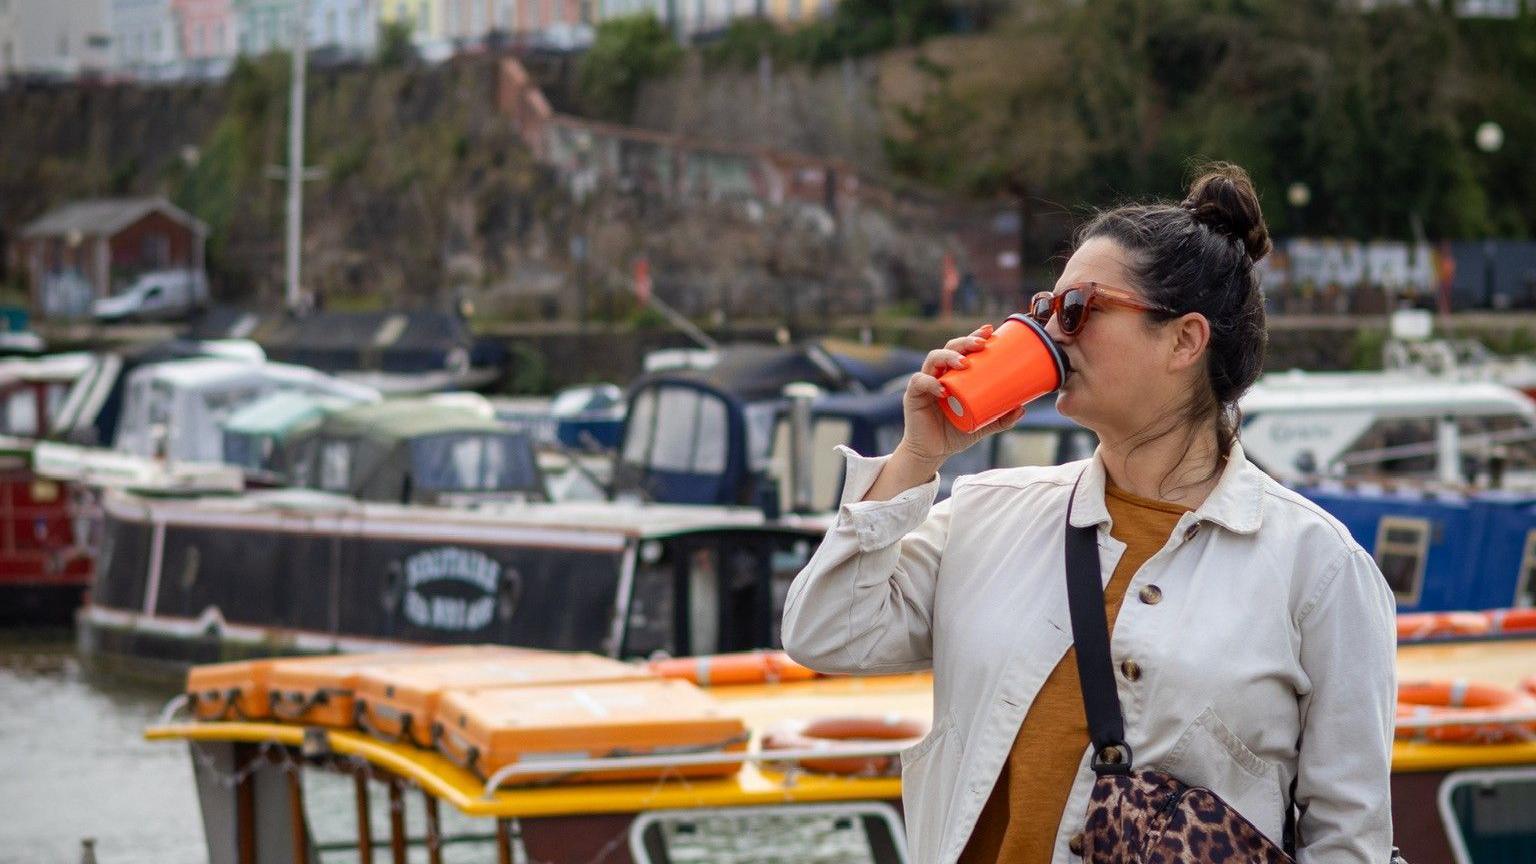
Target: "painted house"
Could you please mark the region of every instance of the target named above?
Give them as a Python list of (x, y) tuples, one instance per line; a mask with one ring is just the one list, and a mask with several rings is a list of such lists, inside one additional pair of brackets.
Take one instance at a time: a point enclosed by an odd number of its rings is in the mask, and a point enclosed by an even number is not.
[[(309, 50), (329, 50), (342, 56), (368, 56), (376, 51), (381, 3), (389, 4), (393, 0), (308, 0), (306, 41)], [(256, 55), (285, 50), (292, 43), (293, 23), (298, 13), (298, 0), (232, 0), (237, 23), (239, 52), (243, 54)]]
[(111, 14), (113, 67), (119, 71), (136, 78), (165, 78), (174, 76), (181, 55), (172, 0), (111, 0)]
[(64, 79), (108, 73), (113, 64), (112, 0), (0, 0), (0, 77), (29, 76)]
[(169, 0), (176, 33), (176, 41), (186, 74), (195, 77), (218, 77), (226, 73), (238, 51), (238, 24), (232, 0)]
[[(652, 14), (680, 35), (691, 37), (719, 33), (737, 19), (761, 16), (775, 23), (788, 26), (813, 21), (830, 15), (836, 0), (592, 0), (592, 14), (596, 20), (608, 20), (647, 13)], [(520, 2), (543, 3), (552, 0), (520, 0)]]
[(188, 268), (200, 271), (204, 268), (204, 249), (208, 230), (204, 223), (162, 198), (120, 198), (76, 201), (51, 210), (22, 229), (15, 258), (30, 275), (33, 306), (44, 315), (60, 317), (84, 316), (94, 300), (107, 297), (140, 273), (157, 270)]

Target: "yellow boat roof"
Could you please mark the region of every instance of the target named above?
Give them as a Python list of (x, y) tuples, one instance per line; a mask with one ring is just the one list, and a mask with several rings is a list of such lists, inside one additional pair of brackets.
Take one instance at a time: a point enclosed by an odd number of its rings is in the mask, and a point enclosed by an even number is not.
[[(573, 784), (501, 789), (486, 797), (481, 778), (429, 750), (379, 740), (356, 730), (323, 730), (331, 750), (340, 755), (358, 757), (409, 780), (470, 816), (511, 818), (669, 809), (898, 798), (900, 778), (835, 776), (801, 771), (786, 773), (749, 761), (729, 777)], [(710, 688), (711, 694), (744, 720), (758, 738), (764, 730), (786, 722), (833, 716), (898, 716), (924, 719), (931, 716), (932, 686), (929, 674), (859, 678), (832, 678), (789, 683)], [(1536, 640), (1405, 646), (1400, 652), (1401, 680), (1468, 678), (1513, 686), (1536, 665)], [(1420, 772), (1499, 766), (1536, 764), (1536, 741), (1506, 744), (1442, 744), (1398, 741), (1393, 748), (1394, 772)], [(266, 742), (298, 747), (304, 743), (305, 726), (262, 722), (191, 722), (154, 726), (145, 733), (150, 740)]]

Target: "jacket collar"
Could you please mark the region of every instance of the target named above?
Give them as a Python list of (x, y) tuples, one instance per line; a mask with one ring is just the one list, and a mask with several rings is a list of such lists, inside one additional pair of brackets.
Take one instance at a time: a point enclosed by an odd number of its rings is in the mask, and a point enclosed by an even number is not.
[[(1235, 442), (1215, 487), (1194, 514), (1195, 521), (1214, 523), (1234, 532), (1246, 534), (1257, 531), (1262, 520), (1262, 509), (1265, 474), (1247, 460), (1240, 444)], [(1070, 523), (1076, 528), (1107, 523), (1111, 520), (1105, 503), (1107, 474), (1101, 451), (1097, 449), (1080, 478), (1072, 504)]]

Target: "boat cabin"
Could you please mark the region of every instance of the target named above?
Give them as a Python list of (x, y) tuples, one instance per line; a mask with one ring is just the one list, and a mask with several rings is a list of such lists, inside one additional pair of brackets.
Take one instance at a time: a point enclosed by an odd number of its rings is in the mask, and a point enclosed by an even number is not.
[(356, 404), (379, 400), (376, 390), (343, 381), (308, 368), (277, 363), (206, 357), (149, 364), (130, 372), (114, 446), (125, 453), (181, 461), (218, 462), (224, 457), (220, 422), (244, 406), (277, 391), (330, 395)]
[(322, 413), (310, 426), (290, 434), (282, 447), (281, 466), (292, 485), (348, 495), (362, 500), (403, 503), (440, 503), (497, 498), (505, 499), (548, 500), (548, 495), (530, 435), (507, 428), (496, 420), (488, 401), (476, 394), (454, 394), (450, 396), (405, 398)]
[(358, 404), (332, 394), (315, 394), (279, 391), (256, 400), (232, 413), (222, 421), (224, 463), (242, 468), (251, 476), (269, 478), (275, 481), (284, 479), (280, 459), (282, 448), (290, 436), (319, 422), (326, 414)]

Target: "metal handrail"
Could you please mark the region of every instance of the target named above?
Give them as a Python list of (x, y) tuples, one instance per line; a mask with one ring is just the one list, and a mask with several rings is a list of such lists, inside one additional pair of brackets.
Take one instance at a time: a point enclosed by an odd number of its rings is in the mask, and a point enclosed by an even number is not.
[(483, 787), (482, 796), (489, 799), (506, 782), (521, 775), (576, 774), (613, 770), (671, 768), (704, 765), (788, 762), (834, 758), (866, 758), (898, 755), (913, 744), (914, 739), (887, 743), (819, 749), (756, 751), (729, 751), (573, 759), (525, 760), (504, 766), (489, 777)]

